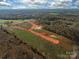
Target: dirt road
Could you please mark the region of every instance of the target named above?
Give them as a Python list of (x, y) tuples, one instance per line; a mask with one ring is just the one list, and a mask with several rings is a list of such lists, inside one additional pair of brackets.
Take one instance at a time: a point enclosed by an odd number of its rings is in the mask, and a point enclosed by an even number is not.
[(37, 25), (32, 22), (27, 22), (33, 25), (32, 26), (29, 30), (31, 32), (36, 35), (41, 37), (42, 38), (51, 42), (55, 44), (59, 44), (59, 40), (54, 39), (48, 36), (42, 34), (38, 32), (33, 31), (33, 29), (34, 29), (39, 26)]
[(29, 21), (28, 23), (29, 23), (33, 26), (28, 30), (25, 28), (20, 27), (16, 26), (15, 27), (20, 30), (23, 30), (28, 31), (34, 34), (35, 35), (40, 37), (43, 38), (43, 39), (48, 41), (54, 44), (59, 44), (60, 43), (59, 40), (57, 40), (53, 38), (52, 38), (49, 36), (47, 36), (41, 33), (34, 31), (33, 30), (37, 27), (39, 26), (35, 24), (34, 23)]

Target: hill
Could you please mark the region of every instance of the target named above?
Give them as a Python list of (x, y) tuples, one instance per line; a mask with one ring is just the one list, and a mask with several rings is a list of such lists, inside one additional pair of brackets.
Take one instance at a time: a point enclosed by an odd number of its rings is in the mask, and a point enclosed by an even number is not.
[(0, 59), (47, 59), (36, 50), (31, 47), (25, 43), (23, 42), (15, 36), (11, 35), (10, 33), (5, 30), (1, 30), (0, 28)]

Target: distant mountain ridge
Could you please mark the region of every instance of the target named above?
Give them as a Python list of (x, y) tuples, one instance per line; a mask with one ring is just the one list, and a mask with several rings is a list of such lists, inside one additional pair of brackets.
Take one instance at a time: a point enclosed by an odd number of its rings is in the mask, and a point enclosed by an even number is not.
[(17, 18), (21, 19), (25, 18), (23, 19), (30, 18), (34, 17), (34, 18), (39, 16), (42, 15), (47, 15), (49, 13), (56, 13), (60, 15), (79, 15), (79, 9), (0, 9), (0, 19), (16, 19)]
[(0, 15), (3, 14), (15, 14), (28, 13), (52, 13), (54, 12), (59, 13), (63, 13), (61, 14), (65, 13), (63, 14), (70, 13), (75, 13), (79, 14), (79, 9), (0, 9)]

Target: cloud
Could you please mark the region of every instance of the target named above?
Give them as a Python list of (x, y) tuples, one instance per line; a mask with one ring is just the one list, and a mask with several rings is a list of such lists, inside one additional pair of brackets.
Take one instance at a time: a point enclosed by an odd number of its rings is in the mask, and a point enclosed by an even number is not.
[(55, 0), (51, 2), (50, 5), (51, 8), (65, 8), (63, 7), (67, 8), (72, 7), (71, 4), (72, 6), (72, 0)]
[(76, 0), (74, 4), (78, 7), (79, 7), (79, 0)]
[(73, 8), (79, 8), (79, 0), (0, 0), (0, 6), (5, 7), (3, 6), (8, 6), (9, 8), (16, 9), (45, 9), (43, 8), (48, 9), (61, 8), (65, 8), (63, 9), (70, 8), (68, 9)]
[(6, 0), (0, 0), (0, 6), (11, 6), (11, 4), (6, 2)]
[[(30, 8), (48, 8), (48, 9), (53, 9), (53, 8), (63, 8), (66, 9), (66, 8), (77, 8), (77, 6), (79, 6), (79, 0), (20, 0), (19, 2), (25, 4), (27, 7), (30, 7)], [(73, 5), (73, 3), (75, 4)], [(78, 2), (77, 2), (78, 1)], [(75, 2), (75, 3), (74, 3)], [(28, 6), (27, 5), (28, 5)]]
[(48, 0), (20, 0), (19, 2), (26, 4), (26, 3), (28, 4), (31, 3), (29, 4), (34, 4), (38, 3), (41, 4), (48, 2)]
[(0, 2), (0, 6), (10, 6), (10, 4), (5, 2)]
[(48, 2), (48, 0), (17, 0), (17, 2), (21, 4), (26, 6), (26, 8), (32, 8), (36, 9), (39, 8), (48, 8), (46, 6)]

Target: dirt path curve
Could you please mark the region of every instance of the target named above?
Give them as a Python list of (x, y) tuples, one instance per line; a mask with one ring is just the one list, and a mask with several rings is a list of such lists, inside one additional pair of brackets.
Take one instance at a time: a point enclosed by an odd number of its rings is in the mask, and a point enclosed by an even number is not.
[(38, 32), (33, 31), (33, 29), (34, 29), (39, 26), (37, 26), (37, 25), (32, 22), (27, 22), (33, 25), (32, 26), (29, 30), (31, 32), (36, 35), (41, 37), (42, 38), (47, 40), (55, 44), (59, 44), (59, 40), (54, 39), (48, 36), (42, 34)]

